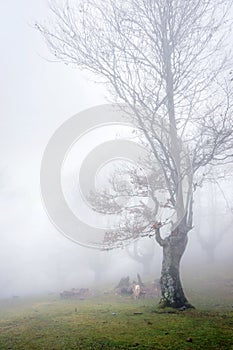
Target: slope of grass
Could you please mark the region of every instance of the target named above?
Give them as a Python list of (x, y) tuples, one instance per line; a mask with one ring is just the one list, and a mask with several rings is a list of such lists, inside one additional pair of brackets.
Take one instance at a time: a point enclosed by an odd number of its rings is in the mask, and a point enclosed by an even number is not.
[(233, 301), (229, 293), (229, 299), (223, 306), (215, 305), (220, 296), (213, 294), (212, 299), (206, 294), (204, 300), (214, 302), (203, 309), (204, 301), (198, 306), (198, 295), (191, 291), (189, 296), (196, 301), (196, 306), (200, 309), (181, 311), (166, 310), (160, 311), (155, 308), (157, 300), (134, 300), (112, 295), (100, 295), (87, 300), (60, 300), (59, 296), (24, 300), (6, 300), (1, 302), (0, 327), (0, 349), (9, 350), (61, 350), (84, 349), (167, 349), (177, 350), (188, 349), (215, 349), (228, 350), (233, 349)]

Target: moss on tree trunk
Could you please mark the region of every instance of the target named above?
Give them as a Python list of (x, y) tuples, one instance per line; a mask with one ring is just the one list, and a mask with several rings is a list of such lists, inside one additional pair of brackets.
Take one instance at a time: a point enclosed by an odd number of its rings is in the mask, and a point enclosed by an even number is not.
[(160, 280), (161, 290), (161, 299), (159, 305), (161, 307), (184, 308), (191, 308), (193, 307), (188, 301), (184, 293), (181, 282), (180, 275), (180, 262), (186, 248), (187, 243), (188, 239), (187, 236), (188, 230), (183, 222), (181, 222), (174, 231), (171, 232), (170, 236), (164, 239), (160, 235), (159, 226), (155, 226), (156, 239), (157, 241), (163, 249), (163, 258), (161, 276)]

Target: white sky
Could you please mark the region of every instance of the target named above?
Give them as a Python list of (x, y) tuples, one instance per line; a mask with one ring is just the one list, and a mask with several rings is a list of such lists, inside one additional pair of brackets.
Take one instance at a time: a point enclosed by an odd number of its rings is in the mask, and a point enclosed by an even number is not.
[[(30, 273), (41, 274), (49, 256), (53, 257), (57, 251), (69, 249), (79, 249), (78, 245), (71, 246), (71, 242), (56, 233), (45, 214), (41, 203), (39, 185), (40, 164), (43, 152), (49, 139), (57, 128), (67, 119), (82, 110), (105, 102), (103, 89), (85, 80), (79, 72), (60, 63), (50, 63), (46, 59), (51, 57), (40, 35), (32, 26), (35, 20), (44, 20), (49, 14), (46, 1), (25, 0), (15, 1), (0, 1), (0, 33), (1, 51), (0, 60), (1, 78), (0, 97), (1, 105), (0, 128), (0, 151), (1, 155), (0, 172), (0, 291), (4, 288), (0, 295), (20, 293), (19, 285), (27, 285)], [(46, 280), (46, 276), (41, 279)], [(16, 275), (21, 282), (17, 280)]]

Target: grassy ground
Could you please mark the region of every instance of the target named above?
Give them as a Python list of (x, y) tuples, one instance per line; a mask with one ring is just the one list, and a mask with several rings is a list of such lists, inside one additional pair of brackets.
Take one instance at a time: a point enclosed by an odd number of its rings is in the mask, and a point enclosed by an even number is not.
[(9, 350), (61, 350), (84, 349), (167, 349), (178, 350), (187, 349), (215, 349), (228, 350), (233, 349), (233, 288), (227, 284), (222, 287), (208, 289), (205, 285), (198, 291), (191, 286), (186, 292), (190, 300), (197, 308), (193, 310), (179, 311), (167, 310), (159, 311), (155, 306), (158, 300), (133, 300), (128, 297), (124, 298), (108, 294), (100, 295), (93, 297), (88, 300), (61, 300), (57, 295), (30, 299), (9, 299), (0, 301), (0, 349)]

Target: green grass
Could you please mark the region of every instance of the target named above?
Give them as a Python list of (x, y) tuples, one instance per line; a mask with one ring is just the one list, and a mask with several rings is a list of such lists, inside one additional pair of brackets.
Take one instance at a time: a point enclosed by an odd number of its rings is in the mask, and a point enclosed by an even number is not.
[[(196, 310), (177, 311), (169, 310), (158, 310), (155, 306), (158, 300), (134, 300), (112, 295), (100, 295), (87, 300), (62, 300), (57, 296), (53, 296), (30, 299), (13, 299), (0, 302), (0, 349), (9, 350), (61, 350), (84, 349), (167, 349), (177, 350), (188, 349), (215, 349), (228, 350), (233, 349), (233, 293), (214, 290), (212, 295), (206, 293), (205, 287), (199, 294), (191, 288), (188, 292), (192, 303), (196, 306)], [(225, 295), (221, 298), (220, 292)], [(189, 337), (192, 341), (188, 342)]]

